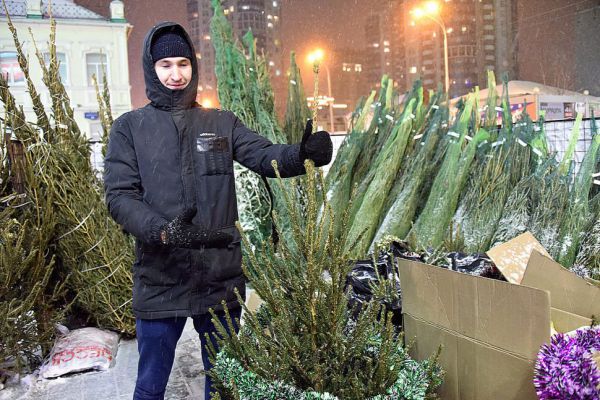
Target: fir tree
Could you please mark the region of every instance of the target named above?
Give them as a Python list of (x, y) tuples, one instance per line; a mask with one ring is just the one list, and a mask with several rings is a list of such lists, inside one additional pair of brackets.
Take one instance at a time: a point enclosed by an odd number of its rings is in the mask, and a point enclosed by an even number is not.
[[(269, 393), (279, 399), (316, 399), (316, 393), (328, 393), (341, 399), (360, 400), (382, 395), (379, 399), (412, 399), (423, 398), (434, 390), (440, 382), (439, 371), (434, 362), (421, 365), (409, 359), (402, 346), (402, 341), (391, 322), (391, 317), (374, 301), (361, 310), (349, 310), (345, 287), (346, 277), (352, 266), (344, 249), (345, 234), (336, 239), (332, 225), (317, 216), (321, 208), (333, 219), (334, 215), (330, 205), (323, 201), (318, 189), (324, 185), (321, 173), (316, 174), (311, 162), (307, 160), (307, 213), (303, 216), (299, 206), (279, 181), (293, 229), (290, 243), (282, 241), (276, 250), (271, 240), (266, 242), (254, 252), (246, 252), (244, 271), (256, 292), (265, 302), (256, 314), (244, 307), (245, 317), (241, 335), (228, 336), (224, 327), (213, 317), (222, 338), (220, 344), (224, 350), (218, 355), (211, 349), (216, 366), (212, 376), (235, 398), (267, 398), (265, 393)], [(245, 246), (250, 246), (248, 240), (243, 236)], [(250, 374), (237, 375), (242, 370)]]
[(304, 91), (301, 73), (296, 61), (296, 57), (293, 51), (290, 56), (290, 62), (288, 90), (285, 119), (284, 131), (289, 144), (298, 143), (301, 141), (305, 126), (307, 120), (311, 117), (311, 113), (308, 107)]
[[(135, 321), (130, 306), (132, 277), (130, 269), (134, 255), (132, 242), (110, 218), (104, 202), (101, 183), (91, 165), (89, 142), (77, 125), (67, 92), (61, 82), (55, 45), (56, 23), (51, 19), (48, 64), (34, 45), (35, 54), (42, 72), (42, 79), (52, 99), (51, 112), (47, 113), (30, 75), (29, 62), (23, 50), (15, 28), (8, 15), (8, 25), (14, 39), (20, 67), (23, 72), (37, 122), (28, 122), (21, 106), (17, 104), (4, 77), (0, 75), (0, 96), (5, 112), (3, 124), (4, 141), (8, 151), (2, 151), (3, 157), (0, 169), (0, 274), (2, 283), (0, 287), (0, 334), (3, 338), (0, 348), (0, 357), (14, 359), (18, 370), (33, 369), (48, 352), (54, 336), (56, 323), (76, 319), (78, 324), (90, 322), (95, 325), (130, 334), (134, 333)], [(103, 123), (110, 124), (109, 97), (105, 86)], [(14, 149), (22, 149), (19, 155)]]

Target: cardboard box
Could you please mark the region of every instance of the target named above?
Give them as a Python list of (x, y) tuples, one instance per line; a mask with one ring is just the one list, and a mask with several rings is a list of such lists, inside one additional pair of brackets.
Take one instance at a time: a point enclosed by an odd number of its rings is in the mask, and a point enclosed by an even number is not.
[(550, 293), (551, 307), (551, 319), (557, 332), (568, 332), (592, 323), (592, 317), (600, 320), (600, 288), (580, 278), (548, 257), (534, 251), (531, 256), (525, 273), (521, 285), (544, 289)]
[(256, 312), (261, 304), (263, 303), (263, 301), (253, 289), (248, 288), (246, 292), (246, 298), (245, 303), (248, 308), (250, 312)]
[(488, 251), (487, 254), (507, 280), (511, 283), (521, 284), (524, 275), (527, 267), (528, 262), (533, 251), (536, 251), (547, 257), (551, 258), (544, 247), (539, 243), (531, 233), (526, 232), (507, 242), (497, 246)]
[[(590, 323), (592, 315), (600, 315), (600, 289), (584, 281), (535, 250), (528, 263), (520, 285), (463, 274), (437, 267), (406, 260), (398, 260), (403, 297), (404, 330), (407, 343), (412, 343), (411, 355), (417, 359), (425, 359), (435, 353), (439, 345), (444, 346), (439, 360), (446, 373), (445, 381), (440, 390), (440, 398), (451, 400), (511, 399), (518, 400), (537, 399), (533, 383), (534, 365), (540, 346), (550, 339), (550, 320), (554, 321), (558, 329), (571, 330)], [(522, 245), (523, 237), (514, 244)]]

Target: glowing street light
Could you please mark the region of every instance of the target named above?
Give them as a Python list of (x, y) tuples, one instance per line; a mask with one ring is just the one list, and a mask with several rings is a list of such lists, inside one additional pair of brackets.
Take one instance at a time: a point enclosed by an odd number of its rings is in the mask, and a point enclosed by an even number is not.
[(429, 1), (425, 3), (423, 7), (426, 13), (430, 15), (439, 15), (440, 9), (440, 7), (438, 3), (434, 1)]
[(415, 20), (426, 18), (430, 19), (436, 23), (441, 27), (443, 35), (444, 45), (444, 59), (445, 81), (445, 85), (446, 93), (449, 93), (449, 84), (448, 61), (448, 56), (447, 31), (444, 23), (441, 17), (440, 12), (440, 8), (439, 4), (435, 1), (426, 1), (423, 5), (412, 10), (411, 13)]
[(204, 98), (201, 102), (202, 107), (207, 108), (211, 108), (213, 107), (213, 103), (211, 99), (207, 98)]
[[(313, 70), (315, 74), (315, 93), (314, 98), (316, 99), (318, 96), (318, 73), (321, 63), (324, 59), (325, 55), (324, 51), (319, 48), (308, 54), (307, 60), (313, 65)], [(326, 68), (328, 89), (329, 105), (330, 132), (334, 132), (333, 104), (333, 100), (331, 86), (330, 72), (327, 64), (324, 64)], [(313, 117), (315, 124), (316, 129), (316, 112), (315, 110)], [(317, 104), (316, 100), (314, 104)]]
[(309, 54), (307, 58), (309, 63), (314, 64), (320, 64), (320, 63), (324, 58), (324, 52), (323, 50), (319, 48), (310, 53)]

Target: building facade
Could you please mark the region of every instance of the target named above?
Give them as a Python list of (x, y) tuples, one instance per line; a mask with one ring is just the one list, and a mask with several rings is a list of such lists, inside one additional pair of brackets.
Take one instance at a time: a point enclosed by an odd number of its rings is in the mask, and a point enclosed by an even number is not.
[(368, 94), (368, 88), (365, 88), (366, 77), (365, 76), (365, 69), (367, 65), (365, 53), (359, 50), (348, 48), (331, 50), (331, 62), (330, 60), (332, 96), (336, 105), (343, 110), (344, 106), (352, 111), (360, 97)]
[[(240, 38), (250, 30), (254, 35), (259, 53), (264, 52), (271, 72), (272, 82), (275, 92), (285, 88), (285, 74), (283, 70), (283, 62), (280, 27), (281, 23), (281, 4), (279, 0), (225, 0), (223, 3), (224, 13), (231, 22), (234, 30), (234, 35)], [(210, 20), (213, 14), (211, 0), (187, 0), (187, 6), (188, 22), (192, 39), (196, 48), (200, 73), (199, 88), (199, 102), (206, 106), (213, 106), (217, 104), (217, 85), (215, 73), (215, 54), (210, 31)]]
[(405, 66), (404, 57), (405, 47), (404, 32), (401, 27), (401, 16), (405, 5), (403, 0), (381, 0), (373, 7), (365, 22), (365, 40), (366, 44), (365, 57), (368, 61), (364, 66), (364, 78), (370, 88), (380, 87), (380, 81), (384, 74), (394, 79), (396, 87), (399, 80), (403, 80), (405, 76)]
[[(149, 102), (146, 96), (142, 60), (143, 42), (146, 34), (153, 26), (162, 21), (172, 21), (181, 25), (189, 32), (186, 0), (124, 0), (126, 18), (131, 27), (127, 38), (128, 49), (129, 78), (132, 108), (141, 108)], [(75, 0), (75, 3), (109, 19), (110, 15), (110, 6), (111, 0)]]
[[(450, 95), (454, 97), (467, 93), (476, 86), (485, 87), (487, 83), (487, 70), (493, 70), (499, 80), (506, 72), (511, 78), (516, 78), (516, 61), (514, 57), (515, 39), (513, 34), (514, 12), (511, 0), (451, 1), (443, 2), (440, 17), (445, 26), (448, 46), (448, 65), (450, 85)], [(408, 1), (403, 14), (406, 44), (407, 83), (420, 76), (426, 88), (434, 88), (439, 84), (444, 82), (444, 65), (443, 30), (438, 24), (425, 18), (416, 21), (411, 11), (421, 3), (417, 1)]]
[[(131, 109), (127, 44), (127, 33), (130, 27), (125, 18), (122, 1), (112, 1), (110, 5), (110, 18), (105, 18), (69, 0), (52, 0), (52, 14), (56, 21), (56, 47), (61, 79), (70, 98), (77, 124), (92, 142), (100, 140), (102, 133), (98, 112), (99, 108), (92, 79), (93, 74), (97, 77), (100, 84), (107, 80), (111, 95), (111, 108), (115, 117)], [(50, 25), (48, 0), (13, 0), (6, 3), (9, 14), (16, 28), (24, 50), (28, 56), (30, 72), (34, 84), (40, 94), (42, 101), (49, 111), (52, 104), (49, 93), (42, 81), (42, 72), (35, 55), (35, 45), (48, 60), (48, 43), (50, 31)], [(16, 48), (9, 30), (5, 28), (0, 31), (0, 72), (8, 79), (10, 90), (18, 104), (23, 106), (26, 116), (30, 121), (35, 122), (36, 118), (23, 74), (17, 61)], [(3, 8), (0, 12), (0, 24), (6, 27), (7, 21), (6, 13)], [(28, 29), (31, 30), (36, 43), (32, 42)]]
[[(516, 12), (512, 0), (447, 0), (441, 3), (440, 20), (445, 27), (448, 44), (448, 65), (450, 81), (450, 96), (457, 96), (468, 92), (476, 86), (485, 86), (487, 82), (487, 70), (493, 70), (498, 77), (507, 72), (511, 78), (516, 78), (516, 39), (514, 35), (514, 24)], [(367, 76), (372, 86), (376, 86), (384, 72), (394, 79), (401, 90), (408, 90), (414, 81), (420, 78), (427, 89), (434, 89), (444, 82), (444, 32), (439, 24), (425, 17), (416, 20), (413, 10), (424, 5), (422, 0), (380, 0), (379, 5), (373, 9), (372, 14), (367, 20), (365, 30), (368, 58), (372, 64), (368, 66)]]

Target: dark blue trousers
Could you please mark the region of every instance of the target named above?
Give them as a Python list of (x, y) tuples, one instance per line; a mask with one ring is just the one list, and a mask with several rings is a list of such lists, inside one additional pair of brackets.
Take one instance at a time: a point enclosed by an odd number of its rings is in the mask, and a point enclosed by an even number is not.
[[(171, 370), (173, 365), (176, 345), (182, 333), (187, 317), (175, 317), (154, 320), (136, 319), (136, 328), (139, 354), (138, 373), (133, 400), (163, 400), (165, 391)], [(208, 354), (206, 349), (207, 341), (205, 337), (205, 332), (209, 335), (212, 343), (217, 349), (217, 344), (212, 334), (216, 330), (211, 320), (211, 316), (209, 313), (193, 317), (194, 328), (198, 332), (202, 347), (202, 359), (205, 372), (213, 368), (208, 358)], [(209, 375), (206, 375), (205, 388), (205, 399), (209, 400), (212, 387), (212, 381)], [(231, 319), (240, 318), (241, 308), (230, 310)], [(224, 312), (217, 312), (219, 319), (227, 328)], [(236, 333), (239, 327), (235, 326)]]

